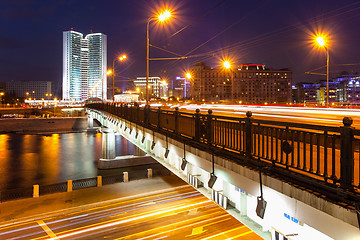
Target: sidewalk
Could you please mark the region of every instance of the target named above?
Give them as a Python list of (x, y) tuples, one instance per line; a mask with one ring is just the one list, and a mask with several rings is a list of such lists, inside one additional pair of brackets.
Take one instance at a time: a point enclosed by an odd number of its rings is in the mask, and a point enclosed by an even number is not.
[(0, 203), (0, 224), (9, 224), (20, 221), (38, 219), (45, 216), (49, 216), (61, 214), (65, 212), (78, 211), (88, 208), (89, 204), (93, 206), (107, 204), (122, 198), (146, 195), (150, 192), (160, 192), (165, 190), (171, 188), (186, 184), (186, 183), (174, 175), (169, 176), (163, 176), (150, 179), (133, 180), (133, 181), (112, 184), (99, 187), (94, 187), (85, 189), (75, 190), (71, 192), (57, 193), (45, 195), (35, 198), (16, 200), (8, 202)]

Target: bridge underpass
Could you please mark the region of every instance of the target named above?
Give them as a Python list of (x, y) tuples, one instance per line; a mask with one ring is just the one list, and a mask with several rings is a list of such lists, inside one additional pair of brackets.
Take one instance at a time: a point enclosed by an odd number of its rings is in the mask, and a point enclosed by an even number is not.
[[(359, 239), (360, 235), (356, 210), (351, 205), (351, 200), (355, 199), (358, 193), (356, 189), (349, 192), (345, 180), (327, 180), (326, 184), (339, 186), (336, 191), (340, 200), (348, 200), (344, 202), (336, 201), (330, 190), (328, 197), (313, 189), (319, 185), (300, 186), (286, 176), (282, 179), (277, 175), (272, 174), (268, 166), (259, 164), (242, 164), (240, 154), (234, 153), (225, 154), (215, 148), (205, 148), (200, 144), (196, 144), (192, 139), (178, 138), (169, 131), (162, 131), (150, 124), (146, 127), (145, 111), (143, 121), (137, 121), (134, 114), (127, 114), (136, 120), (131, 122), (118, 112), (92, 110), (88, 109), (91, 116), (97, 119), (104, 125), (117, 131), (134, 143), (176, 174), (197, 188), (202, 193), (215, 201), (243, 222), (251, 227), (258, 225), (263, 232), (270, 232), (274, 240), (277, 233), (289, 239)], [(261, 194), (259, 170), (263, 172), (261, 176), (262, 182), (263, 198), (267, 202), (263, 218), (259, 217), (256, 210), (258, 206), (258, 198)], [(208, 184), (213, 172), (216, 180), (211, 188)], [(257, 148), (253, 141), (252, 154), (256, 154)], [(326, 153), (328, 150), (324, 143), (319, 149), (326, 148)], [(270, 235), (260, 234), (266, 238), (270, 239)], [(336, 173), (340, 178), (340, 170), (336, 169)], [(359, 180), (350, 183), (357, 185)], [(336, 157), (340, 150), (336, 149)], [(209, 131), (205, 127), (204, 132)], [(291, 165), (291, 161), (285, 161)]]

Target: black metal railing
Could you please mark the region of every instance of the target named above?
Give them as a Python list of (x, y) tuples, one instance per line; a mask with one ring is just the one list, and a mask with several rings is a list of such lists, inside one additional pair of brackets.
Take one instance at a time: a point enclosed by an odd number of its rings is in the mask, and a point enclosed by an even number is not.
[(41, 186), (41, 188), (39, 190), (40, 195), (53, 194), (51, 193), (66, 192), (67, 190), (67, 182), (63, 182), (61, 183), (53, 184)]
[(95, 177), (93, 178), (89, 178), (85, 179), (75, 180), (72, 182), (72, 186), (73, 190), (81, 189), (86, 188), (93, 187), (97, 186), (97, 178)]
[(0, 201), (2, 202), (14, 200), (26, 198), (30, 198), (34, 195), (33, 194), (32, 188), (22, 188), (20, 189), (14, 189), (0, 192)]
[(195, 113), (181, 112), (176, 108), (171, 111), (147, 107), (129, 106), (125, 104), (107, 104), (97, 103), (87, 105), (87, 108), (106, 112), (112, 114), (112, 117), (119, 117), (135, 124), (170, 136), (223, 156), (229, 156), (240, 164), (264, 168), (278, 177), (313, 189), (321, 192), (320, 188), (324, 187), (323, 192), (327, 193), (330, 186), (334, 191), (335, 199), (336, 191), (340, 189), (358, 197), (360, 188), (360, 176), (359, 172), (360, 166), (360, 130), (351, 127), (352, 119), (345, 117), (343, 121), (344, 125), (340, 127), (325, 126), (306, 124), (253, 119), (249, 111), (246, 117), (240, 118), (214, 115), (210, 109), (207, 114), (201, 114), (198, 109)]

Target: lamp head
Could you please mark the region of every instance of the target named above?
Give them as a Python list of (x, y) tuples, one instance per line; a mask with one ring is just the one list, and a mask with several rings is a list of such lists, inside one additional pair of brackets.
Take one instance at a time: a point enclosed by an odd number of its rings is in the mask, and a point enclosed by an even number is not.
[(231, 65), (229, 61), (227, 60), (223, 62), (223, 66), (228, 69), (230, 69)]
[(319, 46), (325, 46), (326, 42), (325, 43), (324, 37), (320, 36), (316, 37), (316, 42), (317, 42)]
[(171, 15), (170, 11), (166, 10), (165, 11), (158, 15), (158, 19), (161, 23), (162, 22), (170, 18), (171, 16)]

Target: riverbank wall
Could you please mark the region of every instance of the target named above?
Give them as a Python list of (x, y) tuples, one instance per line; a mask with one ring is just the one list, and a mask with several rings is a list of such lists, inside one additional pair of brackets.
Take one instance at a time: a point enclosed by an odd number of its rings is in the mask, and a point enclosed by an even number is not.
[(0, 119), (0, 133), (15, 133), (22, 132), (26, 133), (31, 132), (45, 132), (82, 131), (88, 128), (88, 117), (57, 117), (55, 118), (22, 118), (4, 119)]

